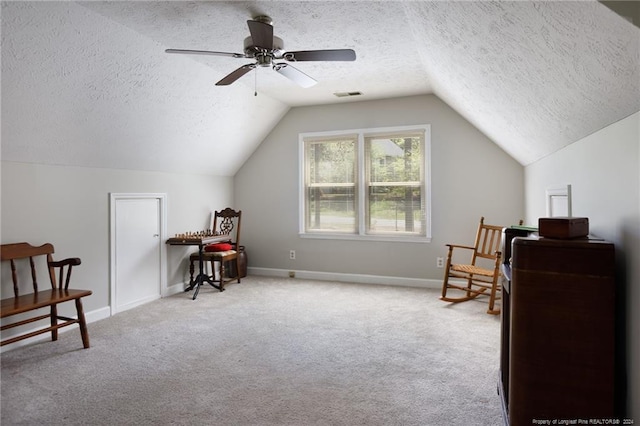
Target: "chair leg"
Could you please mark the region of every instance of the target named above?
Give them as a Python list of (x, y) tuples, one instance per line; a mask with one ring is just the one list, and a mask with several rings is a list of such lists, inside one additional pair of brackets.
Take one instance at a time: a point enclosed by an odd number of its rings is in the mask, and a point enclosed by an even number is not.
[(224, 279), (225, 275), (225, 268), (224, 266), (225, 262), (221, 260), (219, 263), (220, 263), (220, 266), (219, 270), (220, 276), (219, 275), (220, 281), (220, 291), (221, 289), (221, 292), (224, 287), (225, 283)]
[(445, 299), (447, 294), (448, 284), (448, 268), (445, 272), (445, 275), (444, 275), (442, 288), (441, 299)]
[(233, 261), (235, 264), (235, 269), (236, 273), (237, 283), (241, 283), (241, 280), (239, 267), (238, 258), (236, 257)]
[(210, 261), (211, 275), (211, 280), (215, 282), (216, 280), (215, 261), (212, 257)]
[(190, 276), (189, 286), (191, 287), (194, 283), (194, 270), (195, 272), (194, 266), (194, 262), (192, 258), (190, 258), (190, 264), (189, 268)]
[(473, 279), (473, 275), (470, 275), (467, 281), (467, 297), (470, 298), (471, 298), (472, 292), (471, 294), (472, 289)]
[(81, 336), (83, 344), (85, 349), (90, 347), (89, 336), (84, 313), (81, 299), (79, 298), (75, 300), (75, 301)]
[(500, 283), (499, 284), (500, 268), (499, 259), (496, 260), (494, 267), (494, 271), (490, 296), (489, 307), (487, 313), (494, 315), (500, 314), (500, 308), (496, 309), (495, 306), (495, 300), (496, 302), (498, 292), (501, 292), (501, 288), (499, 287)]
[[(57, 305), (53, 304), (55, 305), (51, 305), (50, 310), (50, 322), (51, 326), (54, 327), (57, 325)], [(58, 338), (58, 332), (57, 328), (53, 328), (52, 328), (51, 333), (51, 335), (52, 341), (56, 341)]]
[(494, 279), (494, 281), (492, 285), (489, 303), (489, 307), (487, 311), (488, 315), (489, 314), (495, 315), (500, 314), (500, 309), (495, 309), (495, 303), (498, 290), (498, 283), (496, 279)]
[[(487, 289), (486, 287), (482, 287), (478, 289), (473, 288), (473, 280), (470, 278), (464, 278), (468, 280), (466, 286), (464, 284), (460, 285), (453, 284), (449, 284), (449, 272), (448, 269), (445, 273), (445, 277), (443, 283), (442, 295), (440, 298), (440, 300), (448, 302), (456, 303), (468, 301), (474, 299), (484, 293)], [(461, 297), (453, 297), (447, 296), (447, 289), (451, 289), (457, 292), (467, 293)]]
[(453, 248), (449, 245), (447, 256), (445, 267), (445, 271), (443, 281), (441, 300), (447, 300), (446, 293), (447, 295), (447, 290), (449, 285), (448, 280), (449, 282), (449, 273), (451, 266), (452, 260), (452, 256)]

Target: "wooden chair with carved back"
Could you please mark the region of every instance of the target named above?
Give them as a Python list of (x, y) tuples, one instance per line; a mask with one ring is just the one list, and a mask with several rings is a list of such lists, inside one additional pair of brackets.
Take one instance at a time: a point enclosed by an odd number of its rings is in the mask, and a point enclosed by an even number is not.
[[(501, 246), (503, 226), (490, 225), (484, 224), (484, 217), (481, 217), (477, 231), (474, 246), (447, 244), (448, 251), (442, 290), (441, 300), (455, 303), (467, 301), (482, 295), (489, 295), (489, 304), (487, 314), (500, 314), (500, 308), (496, 306), (496, 302), (500, 300), (501, 290), (498, 281), (500, 274)], [(456, 263), (459, 253), (470, 253), (470, 261), (466, 263)]]
[[(12, 328), (34, 323), (49, 318), (49, 326), (29, 332), (24, 332), (2, 340), (1, 345), (9, 344), (41, 334), (50, 332), (52, 341), (58, 340), (58, 329), (78, 323), (84, 348), (90, 348), (89, 336), (81, 299), (92, 294), (90, 290), (70, 289), (69, 286), (72, 268), (81, 264), (80, 258), (70, 258), (58, 261), (53, 261), (54, 246), (48, 243), (37, 247), (25, 242), (20, 243), (4, 244), (0, 247), (0, 256), (2, 261), (9, 261), (13, 285), (13, 297), (1, 299), (0, 317), (4, 318), (20, 314), (24, 314), (44, 308), (49, 308), (49, 313), (38, 315), (40, 312), (34, 312), (34, 316), (0, 326), (2, 331)], [(58, 304), (74, 301), (77, 315), (77, 319), (58, 314)], [(38, 289), (37, 271), (44, 266), (48, 270), (50, 289)], [(23, 278), (27, 281), (30, 276), (33, 290), (26, 290), (19, 285), (19, 280)], [(60, 273), (56, 280), (56, 269)]]
[[(241, 274), (239, 273), (238, 262), (239, 251), (241, 250), (240, 241), (241, 211), (236, 211), (230, 208), (225, 208), (223, 211), (214, 211), (211, 229), (217, 234), (230, 236), (228, 242), (211, 244), (204, 247), (203, 262), (209, 262), (211, 266), (211, 280), (218, 283), (221, 292), (226, 284), (235, 280), (239, 283), (241, 282)], [(190, 283), (193, 283), (195, 267), (199, 260), (199, 253), (197, 252), (190, 255)], [(218, 279), (216, 279), (216, 264), (219, 264), (219, 272)], [(229, 276), (229, 271), (235, 271), (235, 277)], [(230, 262), (234, 262), (233, 266)]]

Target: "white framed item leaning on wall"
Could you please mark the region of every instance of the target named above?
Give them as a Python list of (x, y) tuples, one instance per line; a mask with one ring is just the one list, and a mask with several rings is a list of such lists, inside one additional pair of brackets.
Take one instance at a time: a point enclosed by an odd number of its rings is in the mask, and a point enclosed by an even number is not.
[(572, 207), (571, 184), (564, 184), (562, 185), (556, 185), (546, 188), (546, 213), (547, 217), (572, 217)]

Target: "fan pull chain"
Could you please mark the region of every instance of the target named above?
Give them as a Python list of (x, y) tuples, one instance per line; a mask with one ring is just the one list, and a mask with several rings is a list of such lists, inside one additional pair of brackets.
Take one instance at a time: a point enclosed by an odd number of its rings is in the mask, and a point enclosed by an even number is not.
[(254, 93), (254, 97), (257, 97), (257, 77), (258, 69), (256, 66), (254, 73), (255, 71), (255, 80), (254, 78), (255, 84)]

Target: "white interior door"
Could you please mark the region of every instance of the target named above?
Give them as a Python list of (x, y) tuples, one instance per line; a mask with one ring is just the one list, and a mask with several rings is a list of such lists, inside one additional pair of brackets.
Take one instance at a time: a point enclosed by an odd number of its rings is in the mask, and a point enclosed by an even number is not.
[(162, 207), (162, 198), (151, 196), (119, 195), (112, 198), (112, 281), (111, 302), (112, 314), (138, 306), (161, 297), (162, 275)]

